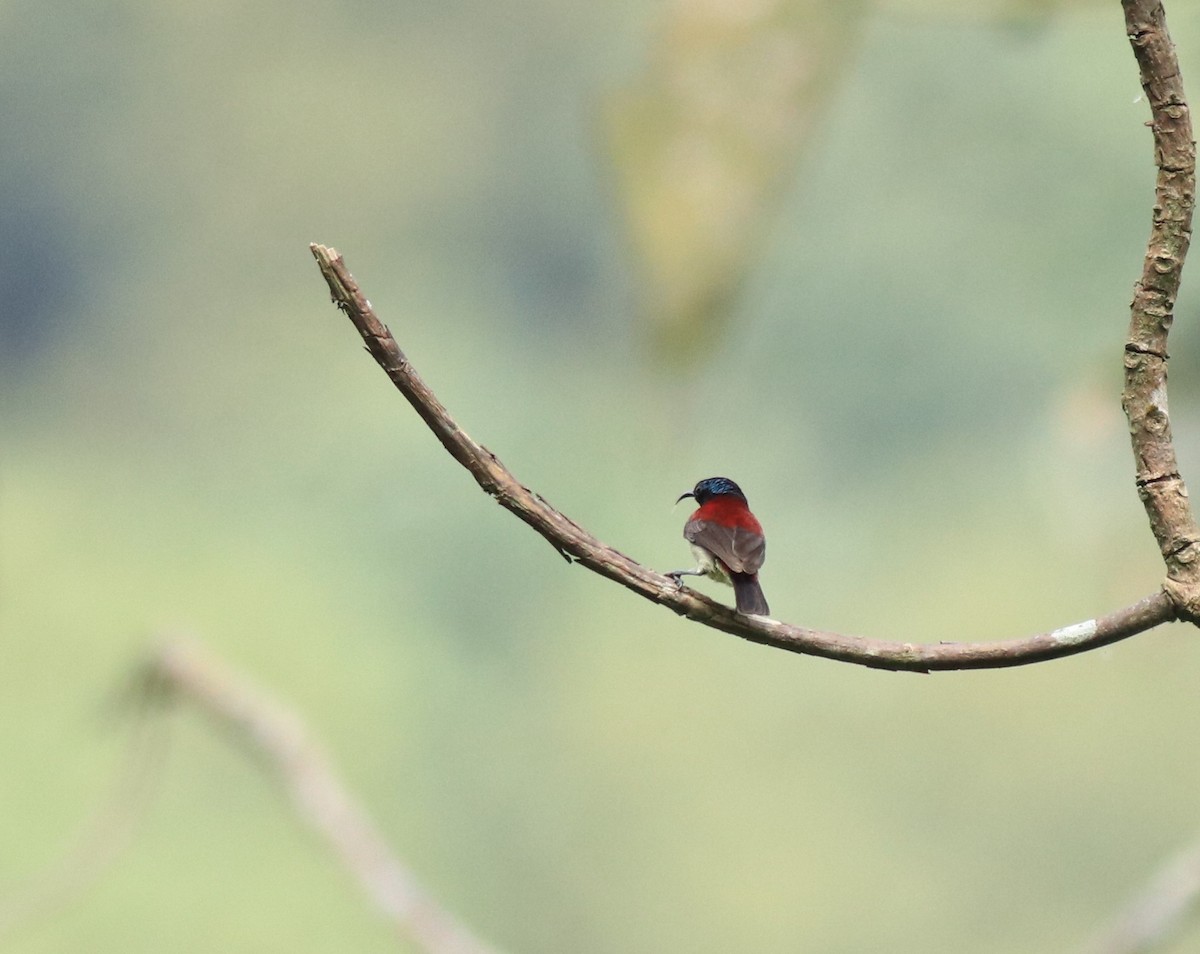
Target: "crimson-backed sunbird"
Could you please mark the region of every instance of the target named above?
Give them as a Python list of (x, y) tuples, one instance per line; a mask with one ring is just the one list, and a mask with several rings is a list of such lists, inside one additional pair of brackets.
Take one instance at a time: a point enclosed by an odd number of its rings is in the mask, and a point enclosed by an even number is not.
[(747, 615), (769, 616), (769, 609), (757, 576), (765, 557), (765, 539), (761, 525), (749, 508), (746, 496), (735, 482), (725, 477), (711, 477), (699, 481), (692, 490), (681, 495), (675, 503), (691, 497), (700, 505), (686, 522), (683, 534), (699, 564), (695, 569), (674, 571), (667, 574), (680, 584), (684, 575), (706, 576), (733, 586), (738, 612)]

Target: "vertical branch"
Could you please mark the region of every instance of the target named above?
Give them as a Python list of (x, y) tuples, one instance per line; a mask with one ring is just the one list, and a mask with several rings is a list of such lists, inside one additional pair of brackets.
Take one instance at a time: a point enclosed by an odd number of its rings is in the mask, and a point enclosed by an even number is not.
[(1167, 31), (1162, 4), (1156, 0), (1123, 0), (1126, 28), (1138, 64), (1142, 85), (1151, 108), (1157, 179), (1153, 222), (1141, 277), (1135, 287), (1128, 340), (1125, 346), (1125, 381), (1122, 403), (1128, 418), (1136, 467), (1136, 484), (1167, 568), (1165, 587), (1182, 617), (1200, 622), (1200, 535), (1176, 461), (1167, 402), (1167, 340), (1190, 238), (1194, 203), (1195, 153), (1190, 117), (1174, 46)]

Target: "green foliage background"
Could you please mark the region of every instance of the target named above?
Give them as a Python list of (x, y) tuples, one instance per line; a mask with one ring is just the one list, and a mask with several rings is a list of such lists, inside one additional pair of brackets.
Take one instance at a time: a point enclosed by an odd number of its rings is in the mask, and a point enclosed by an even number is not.
[[(763, 583), (778, 617), (809, 625), (906, 640), (993, 639), (1064, 625), (1128, 603), (1156, 586), (1160, 563), (1137, 498), (1118, 394), (1126, 309), (1149, 224), (1153, 174), (1145, 108), (1115, 2), (1035, 21), (876, 9), (809, 143), (722, 339), (689, 371), (659, 361), (647, 347), (598, 130), (601, 98), (639, 69), (664, 10), (657, 4), (478, 3), (17, 3), (0, 8), (1, 190), (0, 398), (5, 409), (0, 506), (0, 894), (10, 895), (67, 847), (116, 774), (123, 738), (111, 698), (155, 631), (187, 628), (303, 713), (404, 858), (479, 933), (512, 952), (1058, 951), (1087, 937), (1199, 823), (1200, 770), (1187, 747), (1200, 728), (1194, 631), (1169, 627), (1085, 657), (1008, 672), (915, 676), (878, 673), (764, 650), (686, 623), (572, 566), (478, 491), (394, 392), (330, 304), (306, 243), (336, 244), (418, 368), (463, 424), (531, 486), (614, 546), (664, 570), (687, 562), (674, 498), (702, 475), (728, 473), (745, 487), (771, 538)], [(10, 951), (393, 950), (391, 933), (245, 758), (191, 714), (179, 719), (162, 787), (131, 848), (91, 892), (10, 936)], [(1196, 299), (1187, 280), (1174, 339), (1174, 418), (1185, 477), (1200, 474)], [(1200, 11), (1169, 9), (1187, 77), (1200, 65)]]

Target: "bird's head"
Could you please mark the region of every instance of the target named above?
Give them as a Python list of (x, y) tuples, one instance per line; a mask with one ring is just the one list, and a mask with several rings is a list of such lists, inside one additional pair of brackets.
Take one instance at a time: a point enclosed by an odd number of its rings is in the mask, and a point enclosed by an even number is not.
[(692, 490), (683, 494), (677, 499), (676, 503), (688, 498), (694, 498), (700, 506), (713, 497), (721, 495), (731, 495), (746, 503), (745, 495), (737, 484), (729, 478), (723, 477), (711, 477), (699, 481)]

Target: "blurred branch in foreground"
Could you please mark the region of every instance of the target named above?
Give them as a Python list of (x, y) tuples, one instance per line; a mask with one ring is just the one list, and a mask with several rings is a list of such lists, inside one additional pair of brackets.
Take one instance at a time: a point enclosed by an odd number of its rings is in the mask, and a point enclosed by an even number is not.
[(166, 719), (154, 710), (165, 703), (186, 701), (203, 711), (281, 781), (301, 818), (328, 843), (380, 911), (392, 922), (400, 936), (427, 954), (499, 954), (479, 940), (420, 886), (416, 878), (393, 856), (368, 815), (342, 783), (328, 758), (310, 736), (299, 718), (202, 648), (196, 641), (177, 638), (166, 641), (137, 668), (123, 698), (136, 706), (129, 748), (113, 794), (96, 815), (76, 844), (23, 888), (0, 900), (0, 942), (75, 899), (106, 872), (127, 845), (156, 788), (166, 748)]
[(192, 641), (173, 639), (162, 645), (143, 665), (141, 682), (147, 695), (189, 702), (213, 719), (281, 781), (301, 818), (328, 843), (380, 911), (392, 922), (401, 936), (429, 954), (495, 954), (495, 950), (477, 939), (421, 887), (415, 877), (394, 857), (364, 809), (344, 786), (327, 756), (310, 737), (300, 718)]
[(1081, 954), (1145, 954), (1170, 941), (1184, 926), (1185, 920), (1194, 915), (1200, 900), (1200, 838), (1174, 855), (1152, 878), (1145, 888), (1113, 922), (1081, 950)]

